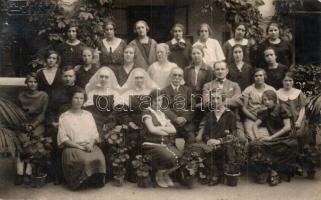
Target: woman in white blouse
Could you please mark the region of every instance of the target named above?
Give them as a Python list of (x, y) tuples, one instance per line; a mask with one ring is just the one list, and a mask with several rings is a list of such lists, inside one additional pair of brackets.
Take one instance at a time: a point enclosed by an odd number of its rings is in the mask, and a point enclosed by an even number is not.
[(198, 30), (199, 39), (195, 42), (193, 46), (198, 45), (202, 45), (204, 48), (204, 61), (205, 63), (213, 68), (213, 66), (215, 62), (225, 60), (225, 57), (222, 49), (219, 43), (216, 39), (210, 38), (210, 37), (212, 34), (212, 30), (208, 24), (204, 23), (202, 24), (201, 24)]
[(78, 89), (73, 92), (71, 103), (71, 108), (60, 116), (59, 121), (58, 138), (58, 145), (63, 149), (62, 158), (63, 174), (69, 188), (73, 190), (78, 189), (88, 178), (92, 178), (95, 182), (97, 187), (103, 187), (105, 183), (106, 165), (104, 156), (100, 148), (96, 145), (99, 141), (99, 136), (95, 122), (91, 113), (82, 109), (83, 104), (86, 96), (84, 91), (82, 89)]

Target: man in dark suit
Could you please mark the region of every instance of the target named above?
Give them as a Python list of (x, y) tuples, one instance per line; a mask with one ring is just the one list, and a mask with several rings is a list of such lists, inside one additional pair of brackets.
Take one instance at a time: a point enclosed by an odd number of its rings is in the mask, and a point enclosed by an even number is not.
[(174, 125), (177, 130), (177, 136), (184, 138), (186, 144), (192, 144), (195, 140), (195, 136), (194, 132), (195, 128), (194, 124), (192, 121), (194, 116), (194, 112), (193, 112), (195, 104), (193, 98), (192, 93), (192, 89), (187, 86), (181, 84), (185, 82), (183, 81), (184, 74), (182, 69), (178, 67), (171, 69), (170, 79), (171, 83), (168, 87), (164, 88), (162, 92), (164, 95), (164, 104), (165, 110), (164, 112)]

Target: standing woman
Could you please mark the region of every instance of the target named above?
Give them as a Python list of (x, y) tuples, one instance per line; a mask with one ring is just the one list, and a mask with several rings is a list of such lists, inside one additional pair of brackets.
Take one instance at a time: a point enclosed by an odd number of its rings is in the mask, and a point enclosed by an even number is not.
[(61, 66), (64, 67), (70, 65), (74, 67), (75, 66), (81, 64), (82, 59), (82, 50), (85, 46), (85, 44), (80, 41), (77, 37), (78, 31), (78, 27), (76, 24), (72, 23), (67, 28), (67, 37), (66, 41), (58, 46), (58, 51), (61, 56)]
[(133, 46), (127, 45), (124, 50), (123, 56), (124, 58), (124, 62), (122, 66), (117, 69), (116, 68), (115, 74), (117, 78), (119, 85), (122, 86), (124, 85), (133, 69), (137, 68), (136, 67), (134, 62), (135, 56), (135, 47)]
[(157, 84), (160, 89), (162, 89), (171, 84), (169, 78), (171, 70), (177, 66), (176, 64), (168, 61), (169, 50), (169, 46), (165, 43), (161, 43), (157, 45), (156, 54), (157, 52), (157, 61), (152, 64), (148, 69), (148, 73), (153, 81)]
[(185, 33), (185, 27), (181, 24), (174, 24), (174, 25), (171, 30), (171, 33), (173, 37), (173, 39), (165, 43), (169, 45), (170, 53), (168, 57), (168, 60), (177, 64), (180, 68), (184, 69), (185, 67), (189, 65), (191, 58), (191, 45), (188, 41), (184, 40), (183, 36)]
[(260, 68), (257, 68), (254, 72), (254, 83), (246, 88), (243, 92), (242, 94), (243, 98), (243, 105), (242, 109), (245, 116), (244, 125), (245, 132), (250, 141), (254, 140), (255, 136), (253, 132), (253, 126), (255, 122), (258, 118), (258, 112), (265, 109), (265, 107), (262, 103), (262, 97), (263, 93), (267, 90), (270, 90), (275, 91), (275, 89), (271, 86), (265, 83), (265, 81), (267, 77), (265, 70)]
[(225, 60), (225, 57), (222, 49), (219, 43), (216, 39), (210, 38), (210, 37), (212, 34), (212, 30), (208, 24), (205, 23), (201, 24), (198, 30), (199, 40), (192, 46), (199, 45), (203, 46), (204, 50), (204, 62), (211, 67), (212, 70), (215, 62)]
[(92, 177), (93, 181), (95, 181), (97, 187), (103, 187), (105, 183), (106, 166), (105, 162), (105, 158), (100, 148), (96, 145), (99, 141), (99, 136), (95, 122), (91, 113), (82, 109), (82, 107), (86, 97), (85, 93), (81, 88), (73, 92), (71, 103), (71, 108), (60, 116), (59, 121), (58, 140), (58, 144), (63, 150), (62, 156), (63, 174), (69, 188), (74, 190), (79, 188), (88, 178)]
[(76, 75), (76, 85), (84, 89), (90, 78), (95, 74), (98, 69), (98, 68), (95, 63), (94, 65), (93, 58), (93, 56), (94, 50), (88, 47), (85, 47), (82, 52), (82, 58), (83, 64), (75, 67)]
[(244, 61), (244, 49), (241, 44), (237, 44), (233, 46), (231, 52), (232, 50), (233, 56), (232, 61), (228, 66), (229, 72), (227, 76), (229, 80), (238, 83), (242, 91), (251, 84), (252, 80), (251, 81), (252, 71), (253, 70), (250, 64)]
[[(21, 108), (24, 112), (26, 117), (26, 121), (23, 125), (24, 130), (27, 132), (31, 132), (33, 136), (42, 137), (45, 131), (45, 115), (48, 103), (48, 95), (44, 92), (38, 90), (38, 82), (36, 73), (32, 73), (27, 76), (25, 82), (27, 85), (27, 89), (18, 95), (18, 101)], [(22, 160), (18, 155), (17, 162), (17, 177), (16, 175), (15, 185), (19, 185), (23, 183), (23, 180), (26, 184), (30, 183), (32, 171), (31, 162)], [(23, 175), (25, 175), (25, 179), (24, 181)]]
[(136, 56), (135, 61), (135, 66), (143, 68), (146, 70), (150, 65), (156, 61), (156, 51), (157, 43), (154, 39), (150, 38), (147, 34), (149, 30), (149, 26), (148, 25), (145, 21), (141, 20), (140, 20), (135, 23), (134, 28), (134, 33), (138, 34), (137, 35), (137, 38), (129, 43), (135, 47), (135, 52)]
[(37, 77), (39, 90), (42, 90), (46, 92), (50, 99), (52, 90), (62, 84), (62, 72), (60, 68), (59, 67), (61, 59), (59, 55), (56, 51), (49, 50), (45, 56), (46, 65), (45, 68), (41, 69), (37, 72)]
[(124, 40), (115, 36), (116, 26), (116, 25), (113, 21), (109, 20), (107, 21), (106, 21), (104, 25), (105, 33), (105, 38), (101, 40), (99, 44), (98, 45), (98, 49), (101, 51), (100, 56), (100, 62), (101, 66), (107, 66), (111, 68), (115, 71), (118, 68), (123, 64), (123, 54), (126, 43)]
[(267, 38), (266, 40), (259, 45), (257, 59), (257, 66), (262, 67), (264, 67), (266, 64), (264, 57), (264, 51), (269, 47), (273, 48), (275, 52), (275, 54), (277, 58), (277, 62), (287, 66), (289, 68), (291, 68), (294, 63), (293, 58), (293, 48), (289, 41), (283, 40), (280, 36), (280, 27), (278, 23), (273, 22), (268, 25), (268, 26), (266, 30)]
[(226, 61), (228, 64), (233, 63), (233, 52), (232, 48), (237, 44), (241, 46), (243, 50), (243, 53), (244, 61), (248, 63), (251, 63), (250, 56), (250, 45), (249, 40), (245, 38), (247, 31), (247, 27), (244, 23), (240, 23), (233, 27), (233, 30), (234, 38), (229, 39), (228, 41), (224, 43), (223, 47), (223, 51), (225, 55), (226, 59)]

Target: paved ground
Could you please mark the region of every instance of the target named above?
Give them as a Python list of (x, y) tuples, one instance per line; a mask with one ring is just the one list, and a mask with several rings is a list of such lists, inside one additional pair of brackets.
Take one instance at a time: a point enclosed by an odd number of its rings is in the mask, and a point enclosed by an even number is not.
[(174, 188), (152, 188), (146, 189), (138, 188), (135, 184), (127, 183), (121, 187), (115, 187), (109, 183), (104, 187), (100, 189), (92, 189), (90, 188), (75, 192), (69, 190), (62, 185), (56, 186), (51, 183), (41, 188), (32, 188), (24, 186), (13, 186), (13, 164), (11, 160), (0, 160), (0, 200), (5, 199), (45, 200), (93, 200), (100, 199), (123, 200), (140, 200), (144, 199), (163, 200), (168, 200), (172, 199), (179, 200), (250, 200), (267, 200), (271, 199), (276, 200), (321, 200), (321, 172), (319, 169), (316, 180), (308, 180), (304, 178), (298, 177), (290, 182), (284, 182), (274, 188), (267, 185), (261, 185), (255, 184), (252, 180), (245, 176), (242, 177), (237, 187), (231, 187), (220, 185), (213, 187), (204, 186), (200, 185), (196, 185), (194, 189), (190, 190), (178, 186)]

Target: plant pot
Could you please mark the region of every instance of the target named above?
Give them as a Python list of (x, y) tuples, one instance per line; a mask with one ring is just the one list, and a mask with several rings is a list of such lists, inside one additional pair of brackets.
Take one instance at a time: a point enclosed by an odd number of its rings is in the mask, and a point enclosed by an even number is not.
[(119, 187), (123, 185), (124, 181), (124, 177), (119, 177), (115, 179), (115, 177), (112, 182), (114, 186), (115, 186)]
[(138, 179), (137, 186), (143, 188), (147, 188), (151, 186), (151, 181), (150, 177), (138, 177)]
[(225, 179), (225, 184), (229, 186), (237, 186), (239, 177), (240, 175), (240, 173), (224, 173)]
[(37, 175), (32, 175), (32, 181), (31, 186), (34, 187), (41, 187), (45, 185), (47, 177), (47, 174), (43, 173), (41, 173)]

